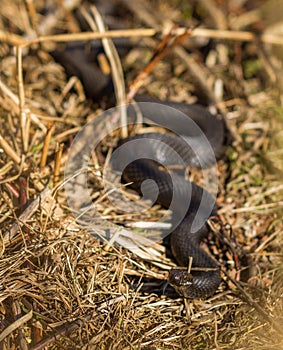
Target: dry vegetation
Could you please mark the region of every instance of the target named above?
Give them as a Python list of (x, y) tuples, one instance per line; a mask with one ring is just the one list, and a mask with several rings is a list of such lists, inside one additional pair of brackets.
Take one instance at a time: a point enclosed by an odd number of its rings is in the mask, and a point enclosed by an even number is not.
[[(282, 55), (283, 45), (272, 46), (242, 32), (247, 31), (273, 35), (272, 27), (279, 24), (277, 17), (282, 2), (266, 1), (264, 9), (261, 1), (177, 1), (118, 1), (124, 8), (124, 24), (133, 28), (158, 28), (160, 23), (178, 22), (183, 26), (194, 26), (200, 23), (202, 28), (213, 28), (220, 39), (194, 36), (183, 44), (189, 51), (179, 47), (157, 65), (143, 91), (159, 97), (180, 101), (194, 102), (197, 98), (213, 101), (224, 114), (234, 139), (227, 153), (227, 158), (219, 163), (220, 185), (218, 200), (223, 236), (212, 237), (214, 253), (223, 264), (223, 283), (211, 299), (188, 302), (180, 298), (163, 295), (162, 290), (168, 271), (120, 246), (106, 246), (74, 222), (64, 196), (64, 167), (71, 142), (80, 128), (99, 113), (99, 107), (86, 99), (80, 82), (76, 78), (67, 79), (63, 69), (48, 53), (55, 45), (56, 37), (44, 37), (60, 33), (77, 33), (79, 28), (70, 10), (63, 7), (63, 1), (19, 0), (1, 0), (0, 19), (0, 222), (1, 231), (0, 290), (0, 349), (232, 349), (283, 349), (282, 218), (282, 118)], [(122, 63), (129, 84), (146, 64), (159, 40), (149, 37), (139, 38)], [(145, 220), (145, 217), (130, 218), (115, 214), (115, 209), (101, 198), (99, 209), (104, 216), (115, 218), (116, 222)], [(250, 274), (245, 281), (238, 281), (239, 258), (246, 252)], [(104, 195), (99, 185), (94, 191), (97, 200)], [(53, 9), (44, 15), (42, 10), (47, 4)], [(236, 40), (232, 30), (243, 33)], [(35, 40), (40, 34), (43, 38), (41, 45)], [(74, 1), (73, 7), (79, 7), (82, 1)], [(169, 263), (163, 255), (158, 262)]]

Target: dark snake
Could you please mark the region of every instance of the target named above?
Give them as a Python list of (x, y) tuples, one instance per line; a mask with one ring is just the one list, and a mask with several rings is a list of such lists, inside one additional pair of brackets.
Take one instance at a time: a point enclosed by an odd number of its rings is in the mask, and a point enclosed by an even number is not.
[[(194, 233), (192, 229), (192, 224), (200, 204), (200, 200), (204, 194), (209, 202), (211, 199), (210, 194), (200, 187), (192, 183), (191, 192), (191, 201), (183, 219), (170, 235), (170, 245), (172, 253), (176, 261), (184, 269), (172, 269), (169, 273), (169, 282), (182, 297), (189, 298), (206, 298), (214, 294), (221, 281), (219, 264), (200, 247), (200, 242), (207, 236), (210, 231), (207, 221)], [(69, 76), (76, 75), (81, 79), (87, 95), (93, 99), (95, 94), (99, 99), (107, 90), (107, 95), (113, 97), (110, 78), (101, 75), (101, 71), (90, 62), (85, 52), (81, 48), (53, 52), (53, 57), (64, 66)], [(209, 142), (217, 159), (221, 158), (225, 152), (225, 146), (227, 130), (224, 118), (215, 116), (210, 113), (202, 106), (175, 102), (154, 100), (164, 106), (172, 107), (176, 111), (180, 111), (197, 124)], [(133, 183), (134, 188), (139, 191), (142, 182), (147, 179), (153, 179), (159, 187), (157, 202), (166, 208), (170, 206), (173, 190), (170, 175), (151, 160), (139, 159), (130, 164), (124, 171), (125, 180)], [(166, 143), (178, 153), (187, 165), (198, 166), (198, 161), (194, 154), (187, 146), (186, 142), (179, 137), (168, 133), (149, 133), (151, 134), (137, 135), (130, 140), (146, 137), (159, 140)], [(184, 124), (177, 125), (174, 119), (174, 115), (169, 115), (164, 112), (161, 116), (166, 125), (172, 125), (175, 131), (180, 135), (185, 135)], [(148, 107), (141, 107), (141, 111), (145, 117), (158, 122), (160, 117)], [(211, 160), (206, 158), (206, 151), (200, 144), (198, 152), (208, 167)], [(161, 148), (152, 143), (152, 151), (156, 157), (163, 153)], [(137, 96), (137, 102), (152, 102), (152, 99), (146, 96)], [(177, 190), (181, 192), (187, 191), (184, 187), (185, 180), (181, 179)], [(192, 257), (192, 268), (190, 273), (186, 270)], [(198, 135), (191, 135), (190, 127), (188, 129), (189, 136), (198, 139)], [(213, 209), (210, 215), (215, 215), (217, 209)]]

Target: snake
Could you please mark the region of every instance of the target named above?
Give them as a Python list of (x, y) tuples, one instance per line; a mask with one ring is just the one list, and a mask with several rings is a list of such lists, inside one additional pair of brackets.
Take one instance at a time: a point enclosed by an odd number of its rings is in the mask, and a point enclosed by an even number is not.
[[(138, 159), (125, 168), (123, 174), (125, 181), (132, 183), (132, 187), (141, 193), (141, 184), (148, 179), (153, 179), (158, 186), (159, 191), (156, 202), (166, 208), (170, 207), (173, 191), (173, 185), (170, 174), (162, 169), (158, 163), (164, 161), (163, 145), (166, 144), (180, 155), (185, 164), (194, 167), (199, 167), (201, 163), (208, 167), (213, 160), (209, 158), (207, 150), (201, 143), (201, 138), (189, 127), (184, 129), (184, 122), (177, 124), (173, 113), (180, 113), (194, 122), (198, 126), (200, 133), (204, 135), (217, 159), (223, 158), (226, 150), (227, 136), (227, 125), (223, 116), (211, 114), (205, 106), (178, 102), (158, 100), (145, 95), (137, 95), (136, 99), (143, 115), (151, 121), (159, 123), (160, 120), (174, 130), (177, 135), (165, 132), (159, 133), (154, 132), (132, 136), (131, 140), (141, 140), (146, 137), (146, 143), (156, 160)], [(208, 222), (209, 216), (217, 214), (217, 208), (213, 207), (201, 226), (196, 230), (192, 229), (195, 218), (200, 209), (201, 200), (204, 196), (207, 202), (203, 205), (204, 212), (213, 200), (209, 193), (198, 185), (191, 183), (190, 192), (191, 201), (183, 216), (174, 229), (170, 234), (170, 248), (173, 256), (180, 268), (174, 268), (169, 271), (168, 281), (182, 297), (191, 299), (200, 298), (207, 298), (214, 294), (220, 285), (221, 279), (219, 263), (201, 247), (202, 240), (209, 235), (210, 229)], [(77, 47), (69, 50), (65, 48), (64, 51), (55, 51), (51, 54), (57, 62), (61, 63), (66, 70), (68, 76), (76, 75), (82, 82), (87, 96), (94, 100), (106, 94), (109, 99), (113, 98), (113, 87), (110, 80), (89, 60), (83, 48)], [(182, 194), (187, 192), (187, 180), (181, 175), (176, 175), (177, 183), (177, 191)], [(198, 148), (196, 153), (192, 151), (183, 137), (197, 140)], [(155, 103), (159, 105), (158, 109), (151, 110), (151, 106)], [(164, 106), (164, 110), (159, 116), (160, 106)], [(122, 144), (130, 140), (128, 139), (122, 140)], [(158, 140), (157, 144), (148, 140)], [(188, 272), (188, 267), (192, 261), (191, 268)]]

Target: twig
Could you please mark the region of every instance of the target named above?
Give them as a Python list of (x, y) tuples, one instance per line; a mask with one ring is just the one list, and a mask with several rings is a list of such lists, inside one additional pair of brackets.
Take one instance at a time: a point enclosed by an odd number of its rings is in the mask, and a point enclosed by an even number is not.
[[(161, 60), (171, 52), (175, 47), (179, 45), (190, 35), (189, 31), (184, 32), (181, 36), (174, 36), (173, 29), (161, 42), (158, 46), (153, 55), (150, 61), (146, 67), (141, 71), (129, 88), (129, 92), (127, 97), (128, 103), (132, 100), (135, 95), (140, 87), (144, 84), (146, 78), (152, 71), (160, 60)], [(170, 41), (173, 37), (173, 41), (171, 43)]]
[(53, 188), (56, 188), (59, 182), (60, 174), (61, 161), (62, 157), (63, 147), (64, 145), (62, 144), (58, 145), (57, 143), (55, 158), (54, 172), (53, 181)]
[(14, 34), (10, 32), (0, 31), (0, 42), (6, 43), (12, 45), (12, 46), (16, 46), (25, 45), (26, 41), (24, 38), (16, 34)]
[(18, 106), (19, 104), (19, 100), (18, 96), (17, 96), (5, 85), (3, 81), (0, 80), (0, 88), (6, 96), (10, 98), (12, 102)]
[(193, 258), (191, 255), (189, 258), (189, 262), (187, 272), (190, 273), (192, 269)]
[(3, 149), (6, 154), (17, 164), (19, 164), (21, 163), (21, 159), (9, 144), (3, 137), (0, 133), (0, 145)]
[(19, 191), (20, 197), (20, 204), (21, 212), (25, 209), (28, 202), (28, 184), (27, 180), (24, 176), (20, 176), (19, 183), (20, 181), (20, 193)]
[[(67, 34), (62, 34), (41, 36), (37, 38), (27, 41), (23, 39), (21, 40), (10, 40), (6, 39), (9, 33), (4, 33), (0, 31), (0, 41), (4, 41), (14, 46), (29, 47), (37, 43), (50, 42), (66, 42), (85, 41), (108, 38), (152, 37), (159, 34), (163, 35), (167, 32), (163, 33), (158, 27), (155, 29), (151, 28), (147, 29), (136, 29), (114, 30), (110, 30), (103, 33), (91, 32), (87, 32)], [(260, 35), (247, 31), (223, 30), (219, 30), (200, 28), (195, 28), (190, 35), (193, 37), (203, 37), (222, 40), (245, 41), (250, 42), (258, 40), (264, 43), (276, 45), (283, 45), (283, 35), (277, 35), (264, 33)], [(187, 28), (179, 28), (176, 32), (176, 34), (182, 34), (189, 29)]]
[(41, 159), (40, 166), (41, 170), (44, 166), (45, 168), (48, 153), (49, 145), (50, 145), (50, 141), (53, 129), (53, 123), (49, 123), (47, 130), (47, 132), (44, 141), (44, 145), (43, 147)]
[(0, 342), (4, 340), (7, 336), (15, 330), (22, 326), (22, 325), (30, 320), (33, 316), (33, 312), (32, 310), (25, 315), (18, 319), (5, 329), (4, 330), (0, 335)]
[[(114, 45), (112, 40), (109, 38), (103, 38), (102, 41), (103, 46), (111, 67), (111, 71), (114, 87), (115, 94), (117, 101), (118, 107), (120, 110), (122, 130), (122, 137), (126, 138), (128, 133), (127, 130), (127, 118), (126, 97), (125, 84), (122, 65), (117, 51)], [(96, 22), (97, 28), (100, 33), (104, 33), (106, 32), (104, 23), (102, 17), (94, 5), (91, 9), (94, 15)], [(96, 29), (92, 27), (93, 30)]]
[(104, 33), (91, 32), (87, 32), (67, 34), (63, 34), (43, 36), (24, 42), (26, 43), (21, 43), (21, 47), (28, 47), (38, 43), (49, 42), (66, 42), (83, 41), (87, 41), (96, 39), (111, 38), (136, 37), (141, 36), (154, 36), (157, 32), (153, 29), (133, 29), (129, 30), (115, 30), (107, 31)]
[(27, 112), (24, 107), (25, 105), (25, 97), (23, 79), (22, 57), (22, 49), (21, 47), (17, 47), (17, 60), (18, 82), (18, 90), (19, 102), (20, 122), (21, 126), (22, 144), (23, 152), (26, 153), (28, 148), (29, 123), (29, 119), (27, 115)]
[(223, 208), (219, 210), (219, 214), (220, 212), (221, 214), (227, 212), (236, 213), (253, 212), (257, 211), (260, 213), (265, 214), (271, 211), (269, 210), (272, 209), (279, 210), (277, 209), (283, 206), (283, 201), (279, 201), (277, 202), (271, 203), (267, 203), (255, 206), (243, 207), (232, 209), (226, 208), (228, 209)]
[(283, 35), (264, 34), (260, 35), (247, 31), (241, 31), (217, 30), (201, 28), (197, 28), (193, 31), (192, 36), (200, 36), (209, 38), (214, 39), (228, 40), (239, 41), (245, 41), (249, 42), (258, 40), (268, 44), (279, 45), (283, 45)]
[(31, 21), (31, 26), (34, 31), (38, 36), (39, 34), (38, 26), (37, 15), (36, 10), (34, 4), (32, 0), (25, 0), (28, 12), (30, 23)]

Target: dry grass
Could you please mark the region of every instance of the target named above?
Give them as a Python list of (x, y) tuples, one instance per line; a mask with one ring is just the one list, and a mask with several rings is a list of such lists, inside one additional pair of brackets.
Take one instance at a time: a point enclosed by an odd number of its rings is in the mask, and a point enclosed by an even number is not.
[[(5, 32), (5, 40), (0, 47), (0, 224), (2, 235), (0, 269), (0, 308), (1, 316), (0, 349), (261, 349), (283, 349), (282, 320), (283, 305), (282, 228), (282, 128), (281, 83), (275, 77), (281, 65), (271, 51), (266, 57), (264, 48), (259, 48), (252, 42), (244, 46), (241, 41), (214, 42), (206, 56), (195, 47), (191, 56), (181, 49), (158, 64), (147, 87), (148, 92), (162, 98), (192, 102), (197, 94), (211, 97), (225, 113), (228, 125), (234, 136), (233, 144), (228, 151), (227, 160), (219, 162), (220, 188), (218, 200), (225, 238), (231, 234), (230, 249), (218, 238), (211, 238), (215, 255), (223, 262), (231, 262), (223, 268), (223, 281), (217, 293), (210, 300), (188, 302), (179, 298), (162, 295), (162, 282), (166, 281), (167, 272), (160, 265), (168, 265), (168, 260), (162, 254), (156, 264), (138, 257), (125, 248), (104, 245), (75, 223), (67, 205), (62, 186), (64, 168), (70, 143), (80, 128), (99, 113), (97, 106), (92, 106), (86, 99), (80, 82), (74, 77), (67, 82), (63, 68), (54, 62), (47, 51), (53, 41), (16, 51), (14, 45), (21, 43), (23, 38), (34, 39), (41, 30), (46, 35), (76, 30), (75, 22), (68, 10), (59, 5), (50, 25), (39, 13), (45, 1), (2, 0), (0, 15), (0, 31)], [(152, 26), (161, 21), (158, 14), (173, 21), (184, 21), (184, 15), (189, 17), (192, 7), (173, 1), (157, 1), (134, 15), (150, 21)], [(151, 39), (143, 39), (149, 49), (134, 48), (123, 61), (124, 69), (128, 70), (127, 79), (131, 83), (146, 64), (151, 50), (157, 44)], [(136, 218), (115, 213), (115, 208), (102, 199), (103, 192), (98, 185), (93, 191), (101, 213), (117, 222), (146, 221), (148, 213)], [(252, 278), (237, 284), (237, 257), (244, 252), (248, 255)], [(216, 10), (209, 8), (197, 8), (205, 26), (223, 30), (223, 23), (212, 23), (207, 12)], [(198, 68), (196, 77), (189, 72), (186, 57)], [(231, 20), (237, 28), (235, 18), (246, 14), (235, 8)], [(206, 79), (206, 90), (196, 87), (195, 78), (202, 87), (203, 75)], [(155, 15), (146, 11), (151, 6), (158, 8)], [(160, 208), (155, 207), (150, 214), (160, 216)], [(47, 192), (59, 181), (57, 192)], [(134, 11), (128, 3), (127, 11)], [(93, 178), (94, 183), (99, 184), (99, 179)], [(142, 3), (136, 1), (137, 10)], [(57, 153), (60, 144), (62, 155)], [(41, 193), (41, 201), (35, 201)], [(103, 230), (103, 222), (97, 228)], [(223, 253), (216, 250), (223, 247)]]

